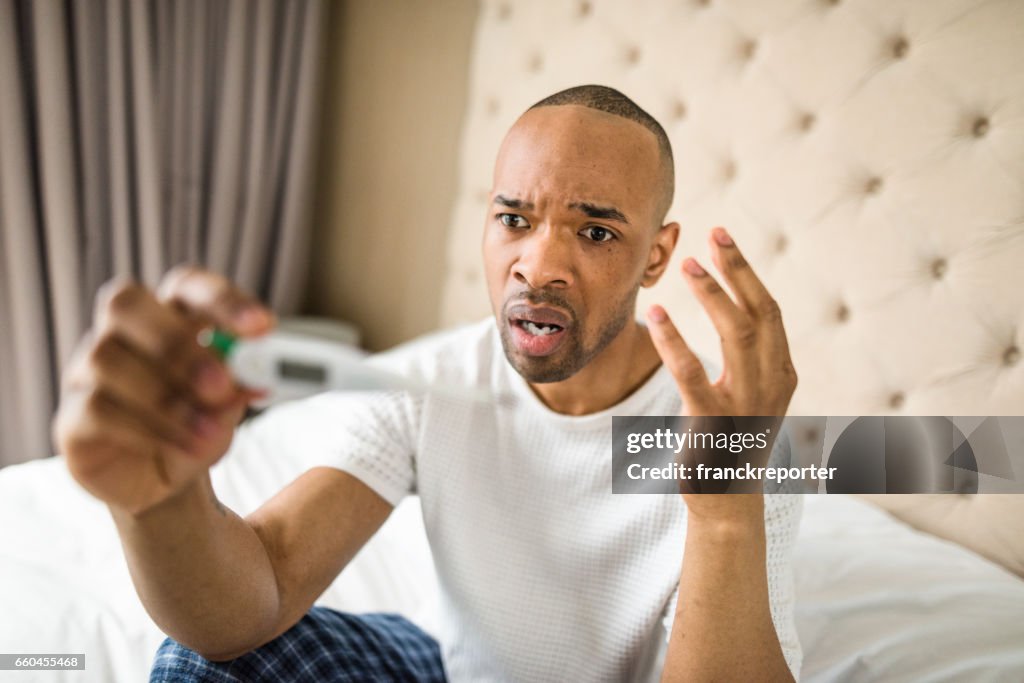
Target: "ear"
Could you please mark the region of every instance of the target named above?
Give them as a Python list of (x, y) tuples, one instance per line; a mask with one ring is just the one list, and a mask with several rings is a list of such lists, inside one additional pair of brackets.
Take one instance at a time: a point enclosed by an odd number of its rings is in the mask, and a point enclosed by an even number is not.
[(666, 269), (679, 236), (680, 226), (676, 221), (659, 227), (651, 248), (641, 283), (642, 287), (650, 287), (656, 284)]

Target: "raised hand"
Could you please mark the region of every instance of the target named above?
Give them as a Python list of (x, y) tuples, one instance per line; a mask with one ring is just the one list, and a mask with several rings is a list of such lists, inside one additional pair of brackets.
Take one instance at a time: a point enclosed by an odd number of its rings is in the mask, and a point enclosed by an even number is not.
[[(707, 375), (700, 360), (689, 347), (663, 308), (657, 304), (649, 308), (647, 318), (652, 340), (661, 358), (674, 377), (683, 401), (685, 416), (774, 416), (780, 419), (785, 414), (797, 382), (779, 307), (724, 228), (713, 229), (710, 236), (712, 260), (732, 292), (733, 297), (692, 257), (682, 263), (682, 276), (711, 319), (721, 338), (723, 369), (721, 376), (713, 381)], [(695, 506), (704, 506), (711, 502), (694, 500), (698, 496), (685, 496), (692, 512)]]

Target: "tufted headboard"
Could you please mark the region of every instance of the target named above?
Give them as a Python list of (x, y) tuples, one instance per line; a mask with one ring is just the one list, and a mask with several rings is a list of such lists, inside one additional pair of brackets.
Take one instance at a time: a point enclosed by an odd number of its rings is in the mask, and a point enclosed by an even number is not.
[(581, 0), (574, 2), (485, 0), (479, 13), (461, 155), (461, 173), (450, 233), (442, 318), (447, 324), (476, 319), (489, 312), (480, 264), (480, 236), (495, 154), (505, 131), (527, 106), (562, 87), (591, 82), (618, 87), (663, 123), (673, 143), (677, 167), (677, 197), (670, 215), (683, 226), (672, 270), (640, 303), (665, 303), (694, 348), (718, 358), (718, 337), (676, 273), (683, 255), (706, 256), (706, 232), (716, 224), (727, 225), (781, 304), (801, 382), (792, 404), (793, 414), (1024, 414), (1024, 3), (1014, 0)]

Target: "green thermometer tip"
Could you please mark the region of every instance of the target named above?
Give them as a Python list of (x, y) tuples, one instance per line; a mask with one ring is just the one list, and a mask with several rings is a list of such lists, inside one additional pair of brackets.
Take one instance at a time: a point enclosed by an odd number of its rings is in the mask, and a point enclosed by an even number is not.
[(226, 358), (230, 353), (232, 349), (237, 342), (237, 338), (229, 333), (215, 328), (207, 328), (199, 332), (197, 340), (200, 345), (210, 349), (222, 359)]

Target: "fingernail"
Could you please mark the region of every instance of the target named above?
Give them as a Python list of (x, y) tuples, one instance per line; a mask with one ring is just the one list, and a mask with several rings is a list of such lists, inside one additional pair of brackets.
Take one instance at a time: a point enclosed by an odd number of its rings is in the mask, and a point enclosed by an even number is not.
[(268, 322), (268, 316), (262, 307), (254, 304), (248, 304), (235, 313), (234, 319), (236, 324), (245, 328), (251, 328), (263, 326)]
[(658, 323), (663, 323), (667, 318), (666, 310), (659, 305), (652, 305), (648, 310), (648, 319), (653, 322)]
[(206, 438), (217, 432), (219, 425), (217, 421), (203, 413), (197, 413), (193, 419), (192, 424), (193, 431), (201, 438)]
[(683, 269), (692, 276), (697, 277), (705, 276), (707, 273), (694, 258), (688, 258), (683, 263)]
[(724, 228), (720, 227), (713, 230), (713, 236), (715, 240), (720, 246), (728, 247), (734, 245), (734, 242), (728, 232)]

